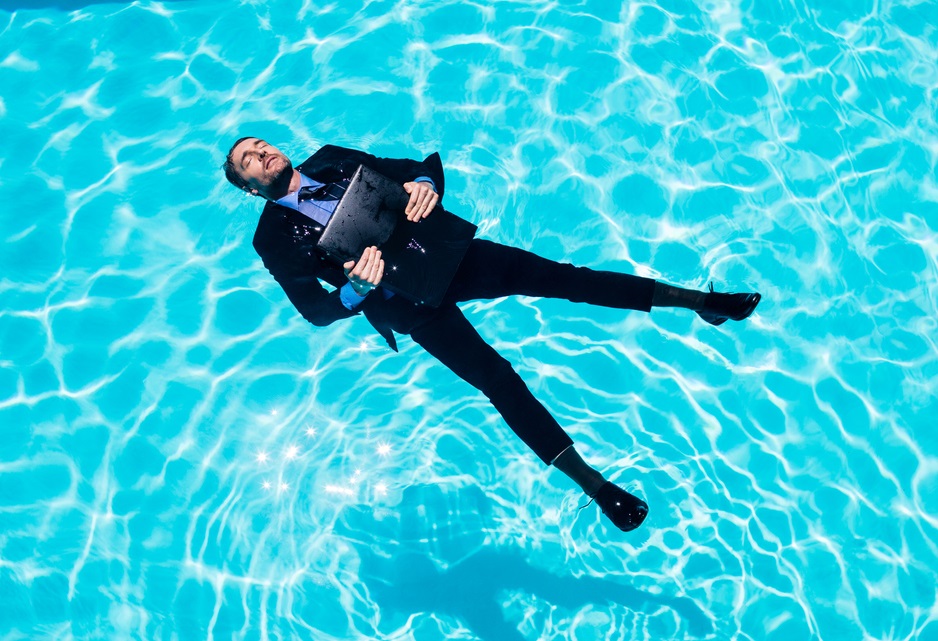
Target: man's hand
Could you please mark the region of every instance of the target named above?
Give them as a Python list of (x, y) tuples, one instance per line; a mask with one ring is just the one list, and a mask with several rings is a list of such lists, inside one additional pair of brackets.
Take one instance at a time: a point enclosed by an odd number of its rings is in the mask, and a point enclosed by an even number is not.
[(439, 196), (428, 182), (423, 181), (419, 182), (408, 182), (403, 185), (404, 189), (410, 196), (409, 201), (405, 209), (405, 214), (407, 219), (412, 222), (418, 222), (429, 215), (436, 205), (439, 199)]
[(379, 285), (384, 274), (385, 264), (380, 251), (375, 245), (364, 250), (359, 261), (348, 261), (343, 265), (346, 275), (354, 290), (361, 296), (366, 295)]

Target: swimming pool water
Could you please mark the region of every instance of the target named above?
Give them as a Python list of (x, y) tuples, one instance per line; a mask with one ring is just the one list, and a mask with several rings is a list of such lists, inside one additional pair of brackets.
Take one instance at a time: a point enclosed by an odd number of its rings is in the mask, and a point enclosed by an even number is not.
[[(412, 0), (322, 3), (311, 0), (100, 3), (0, 2), (0, 188), (3, 205), (0, 298), (0, 639), (343, 639), (520, 641), (538, 639), (937, 639), (938, 394), (938, 126), (938, 4), (911, 0), (573, 2)], [(657, 309), (650, 315), (523, 298), (471, 303), (464, 310), (575, 437), (584, 456), (652, 506), (643, 528), (621, 534), (559, 473), (543, 467), (478, 395), (404, 338), (398, 355), (387, 350), (361, 317), (316, 330), (299, 317), (249, 246), (260, 205), (226, 185), (218, 165), (239, 135), (263, 136), (299, 160), (327, 142), (403, 158), (441, 151), (447, 171), (447, 207), (479, 224), (482, 236), (578, 264), (633, 272), (689, 287), (756, 288), (765, 298), (751, 320), (712, 328), (691, 314)]]

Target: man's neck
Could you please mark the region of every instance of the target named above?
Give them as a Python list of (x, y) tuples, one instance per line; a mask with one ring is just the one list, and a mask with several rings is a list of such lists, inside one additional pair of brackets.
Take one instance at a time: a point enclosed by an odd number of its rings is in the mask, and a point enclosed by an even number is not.
[(290, 183), (288, 189), (287, 194), (293, 193), (299, 190), (301, 186), (301, 173), (294, 168)]
[(267, 201), (275, 202), (299, 190), (301, 186), (301, 174), (294, 168), (288, 184), (286, 190), (282, 193), (275, 191), (276, 185), (272, 186), (275, 188), (269, 192), (262, 194)]

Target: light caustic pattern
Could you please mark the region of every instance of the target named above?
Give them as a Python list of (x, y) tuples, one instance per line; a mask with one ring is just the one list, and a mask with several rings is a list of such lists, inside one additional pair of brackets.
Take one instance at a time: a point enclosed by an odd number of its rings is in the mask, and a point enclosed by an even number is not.
[[(0, 4), (0, 184), (5, 242), (0, 261), (0, 639), (250, 639), (937, 639), (938, 482), (936, 323), (938, 10), (934, 3), (906, 1), (512, 2), (140, 2)], [(480, 224), (480, 235), (575, 263), (657, 277), (688, 287), (757, 288), (765, 297), (753, 319), (714, 328), (685, 312), (625, 313), (555, 301), (510, 299), (466, 304), (466, 312), (571, 432), (585, 456), (652, 506), (647, 525), (627, 536), (614, 530), (561, 475), (541, 466), (479, 396), (403, 337), (400, 355), (389, 352), (361, 317), (316, 330), (299, 318), (249, 246), (259, 205), (226, 185), (218, 168), (229, 144), (242, 133), (264, 136), (300, 160), (327, 141), (395, 157), (441, 151), (447, 168), (447, 206)]]

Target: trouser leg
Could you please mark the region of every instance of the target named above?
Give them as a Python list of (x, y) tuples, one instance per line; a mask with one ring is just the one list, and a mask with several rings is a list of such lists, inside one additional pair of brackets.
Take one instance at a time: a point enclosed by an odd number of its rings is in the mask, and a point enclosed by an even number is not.
[(596, 493), (606, 482), (604, 476), (597, 470), (584, 461), (574, 446), (570, 446), (553, 460), (553, 466), (562, 472), (579, 485), (587, 495), (593, 497)]
[(704, 307), (706, 296), (706, 292), (685, 289), (670, 285), (660, 282), (656, 282), (652, 302), (653, 307), (673, 307), (689, 309), (696, 311), (701, 311)]
[(547, 465), (573, 442), (542, 404), (536, 400), (521, 378), (508, 362), (483, 340), (455, 304), (448, 304), (438, 309), (433, 318), (411, 332), (412, 339), (461, 378), (482, 392), (489, 400), (509, 426), (535, 453)]
[(628, 274), (590, 269), (547, 259), (527, 251), (481, 239), (474, 239), (446, 296), (447, 302), (455, 302), (518, 295), (563, 299), (608, 307), (646, 311), (651, 309), (656, 280)]

